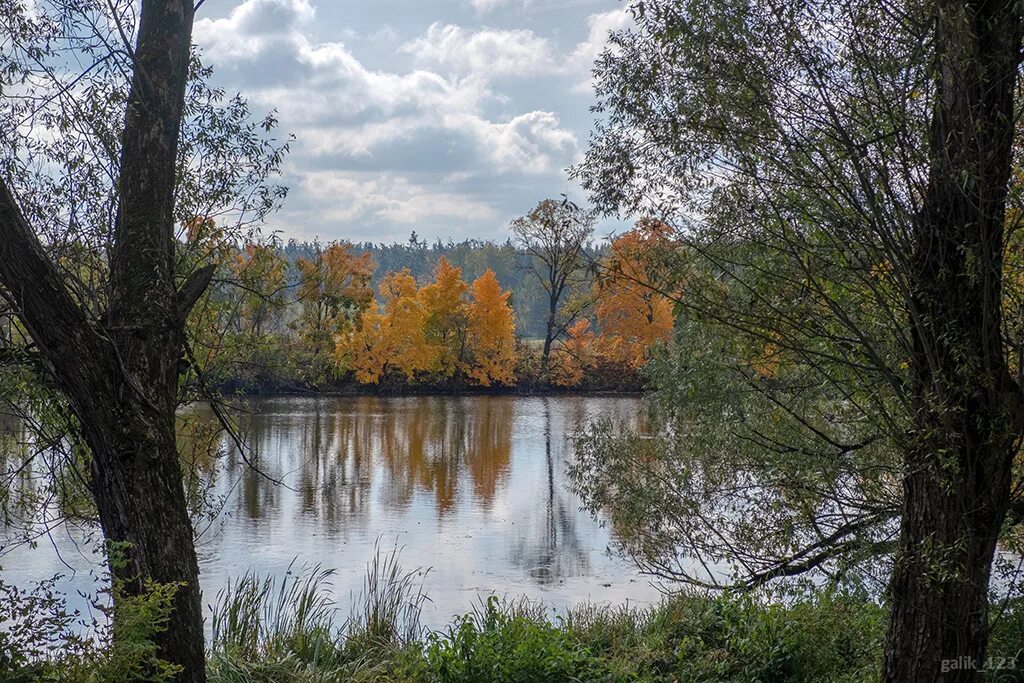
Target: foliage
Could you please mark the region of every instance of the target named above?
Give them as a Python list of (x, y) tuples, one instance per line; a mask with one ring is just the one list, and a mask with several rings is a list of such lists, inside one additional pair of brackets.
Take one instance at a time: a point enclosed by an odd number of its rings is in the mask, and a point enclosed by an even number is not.
[[(932, 86), (919, 39), (931, 26), (925, 15), (912, 10), (897, 27), (869, 6), (794, 6), (792, 13), (718, 3), (632, 3), (636, 27), (617, 33), (597, 65), (600, 120), (585, 163), (575, 170), (601, 208), (659, 216), (676, 253), (652, 260), (671, 280), (656, 288), (674, 301), (678, 320), (673, 354), (655, 354), (647, 373), (656, 388), (664, 432), (652, 441), (635, 440), (597, 425), (583, 440), (576, 483), (594, 505), (617, 507), (626, 552), (657, 573), (699, 583), (760, 582), (813, 570), (834, 576), (863, 570), (884, 581), (898, 531), (902, 455), (913, 450), (921, 399), (913, 397), (912, 264), (915, 217), (920, 211)], [(730, 565), (715, 577), (683, 556)], [(606, 302), (636, 298), (627, 288)], [(625, 275), (636, 268), (612, 253)], [(1004, 339), (1016, 339), (1010, 317)]]
[(337, 355), (350, 365), (357, 381), (374, 385), (390, 375), (401, 374), (408, 383), (418, 381), (440, 383), (466, 379), (478, 385), (489, 386), (493, 382), (510, 384), (513, 380), (512, 367), (515, 361), (514, 315), (508, 304), (510, 294), (502, 291), (492, 271), (487, 271), (469, 287), (462, 278), (460, 269), (454, 267), (441, 257), (432, 282), (419, 288), (407, 270), (390, 274), (381, 281), (380, 292), (383, 303), (383, 312), (374, 304), (363, 314), (356, 329), (338, 339)]
[[(784, 593), (675, 594), (648, 609), (584, 604), (555, 616), (541, 604), (490, 597), (442, 630), (426, 631), (418, 623), (425, 597), (422, 572), (402, 570), (397, 550), (377, 553), (351, 615), (344, 619), (331, 599), (330, 570), (293, 566), (279, 581), (249, 573), (231, 584), (218, 596), (212, 615), (213, 638), (208, 656), (208, 677), (214, 683), (317, 683), (335, 680), (420, 683), (583, 681), (657, 683), (668, 681), (763, 683), (876, 681), (888, 611), (860, 590), (806, 584)], [(71, 627), (79, 615), (68, 615), (50, 581), (28, 595), (1, 585), (0, 617), (17, 625), (0, 636), (0, 681), (100, 682), (121, 680), (130, 667), (149, 667), (147, 680), (166, 680), (167, 670), (151, 659), (144, 639), (159, 623), (173, 591), (161, 590), (125, 605), (134, 615), (124, 622), (131, 630), (120, 640), (80, 638)], [(1024, 614), (1019, 596), (994, 609), (991, 658), (1003, 665), (992, 680), (1022, 681), (1018, 660)]]
[(641, 220), (633, 229), (613, 239), (603, 265), (602, 274), (595, 285), (597, 303), (595, 312), (600, 334), (595, 341), (598, 354), (626, 367), (640, 368), (649, 361), (652, 350), (660, 343), (667, 343), (672, 335), (674, 321), (672, 296), (678, 291), (672, 282), (674, 273), (671, 268), (675, 245), (671, 228), (659, 221)]
[(670, 227), (659, 221), (643, 218), (633, 229), (615, 237), (598, 266), (599, 272), (590, 297), (584, 307), (594, 304), (595, 327), (587, 317), (580, 318), (566, 329), (564, 342), (555, 350), (550, 370), (552, 383), (566, 387), (578, 386), (587, 378), (614, 372), (635, 371), (647, 366), (655, 349), (671, 342), (674, 325), (673, 297), (678, 295), (677, 273), (673, 266), (677, 260), (679, 246)]
[(411, 275), (404, 270), (385, 277), (380, 286), (380, 294), (383, 301), (383, 312), (379, 312), (375, 304), (364, 314), (357, 329), (348, 340), (342, 337), (339, 347), (340, 353), (351, 355), (350, 363), (355, 371), (357, 380), (364, 383), (376, 383), (389, 371), (399, 372), (411, 383), (417, 374), (429, 370), (434, 364), (438, 349), (429, 345), (426, 335), (427, 310)]
[(510, 385), (515, 381), (514, 368), (516, 359), (515, 338), (515, 315), (508, 303), (511, 293), (502, 290), (493, 270), (489, 269), (471, 285), (472, 299), (468, 307), (468, 343), (472, 356), (468, 373), (472, 380), (485, 387), (494, 383)]
[(433, 282), (421, 288), (418, 294), (426, 315), (423, 325), (424, 338), (434, 355), (430, 370), (442, 379), (449, 379), (464, 368), (466, 354), (468, 315), (466, 301), (468, 286), (462, 278), (461, 270), (453, 266), (442, 256), (434, 273)]
[[(0, 633), (0, 681), (7, 683), (51, 682), (56, 683), (102, 683), (126, 680), (156, 683), (172, 681), (180, 669), (159, 658), (153, 638), (166, 628), (177, 589), (176, 585), (147, 582), (143, 594), (129, 596), (120, 582), (115, 581), (109, 591), (109, 600), (96, 599), (91, 606), (106, 619), (87, 624), (79, 613), (67, 611), (63, 597), (53, 589), (59, 576), (36, 584), (31, 590), (21, 590), (0, 581), (0, 621), (5, 627)], [(89, 626), (93, 634), (80, 635), (83, 626)]]
[(1011, 466), (1021, 447), (1020, 376), (1018, 322), (1006, 317), (1006, 273), (1019, 220), (1020, 176), (1010, 170), (1019, 157), (1021, 7), (1011, 3), (980, 7), (970, 3), (646, 1), (629, 3), (634, 24), (616, 33), (596, 65), (597, 122), (585, 162), (575, 171), (602, 211), (661, 218), (682, 247), (676, 263), (679, 353), (655, 366), (663, 433), (649, 441), (599, 425), (586, 434), (574, 480), (592, 508), (612, 505), (625, 551), (654, 572), (699, 586), (759, 585), (809, 572), (835, 580), (863, 579), (890, 585), (893, 600), (884, 678), (913, 681), (934, 673), (949, 653), (984, 656), (987, 583), (1007, 509), (1020, 509), (1020, 470)]

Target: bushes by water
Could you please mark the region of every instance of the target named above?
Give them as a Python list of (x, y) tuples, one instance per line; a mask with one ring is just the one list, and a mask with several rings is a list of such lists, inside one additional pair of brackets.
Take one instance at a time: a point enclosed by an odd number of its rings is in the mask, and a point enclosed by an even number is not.
[[(384, 683), (535, 683), (575, 681), (617, 682), (852, 682), (878, 679), (887, 610), (861, 593), (828, 589), (807, 591), (778, 603), (751, 594), (676, 595), (649, 609), (584, 606), (556, 616), (539, 604), (490, 598), (442, 630), (427, 631), (418, 622), (425, 598), (419, 573), (401, 571), (395, 554), (381, 556), (370, 566), (358, 609), (340, 624), (329, 594), (330, 570), (291, 571), (280, 582), (249, 574), (230, 585), (219, 597), (212, 616), (213, 637), (208, 662), (209, 683), (313, 683), (374, 681)], [(7, 639), (0, 660), (0, 682), (33, 681), (44, 671), (46, 680), (104, 682), (116, 667), (145, 665), (157, 681), (168, 674), (150, 652), (130, 638), (128, 652), (118, 642), (100, 640), (98, 651), (68, 659), (57, 656), (41, 662), (37, 652), (18, 652), (18, 643)], [(991, 656), (1005, 665), (987, 680), (1024, 682), (1024, 665), (1008, 668), (1024, 643), (1024, 606), (1018, 598), (1001, 607), (992, 636)], [(158, 616), (168, 596), (159, 591), (137, 606), (142, 617)]]

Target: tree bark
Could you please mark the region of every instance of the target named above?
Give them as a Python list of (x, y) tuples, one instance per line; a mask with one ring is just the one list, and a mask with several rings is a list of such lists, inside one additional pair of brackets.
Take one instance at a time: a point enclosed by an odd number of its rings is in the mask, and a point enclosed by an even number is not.
[(557, 310), (557, 300), (553, 298), (549, 303), (549, 313), (546, 325), (546, 333), (542, 351), (541, 362), (541, 376), (547, 380), (547, 373), (550, 361), (550, 356), (555, 335)]
[(184, 347), (184, 317), (209, 282), (211, 269), (202, 269), (177, 291), (174, 250), (174, 200), (178, 138), (183, 114), (194, 8), (191, 0), (144, 0), (141, 7), (133, 74), (123, 134), (118, 187), (118, 212), (110, 261), (107, 313), (104, 320), (93, 320), (77, 305), (23, 214), (7, 183), (0, 180), (0, 281), (19, 308), (18, 315), (42, 353), (47, 368), (70, 403), (92, 455), (91, 487), (105, 539), (117, 545), (110, 571), (129, 595), (145, 593), (147, 581), (178, 585), (167, 628), (156, 639), (160, 657), (182, 667), (177, 681), (205, 682), (205, 659), (198, 569), (175, 441), (178, 365)]
[(921, 213), (916, 225), (911, 320), (914, 349), (910, 365), (916, 406), (913, 432), (905, 466), (901, 537), (890, 589), (892, 612), (886, 641), (884, 681), (974, 681), (982, 679), (988, 640), (988, 584), (997, 541), (1008, 508), (1013, 455), (1021, 433), (1021, 391), (1010, 375), (1000, 335), (1005, 208), (1011, 167), (1015, 91), (1021, 44), (1021, 17), (1017, 5), (1009, 0), (983, 2), (943, 1), (936, 3), (936, 98), (929, 141), (931, 164)]

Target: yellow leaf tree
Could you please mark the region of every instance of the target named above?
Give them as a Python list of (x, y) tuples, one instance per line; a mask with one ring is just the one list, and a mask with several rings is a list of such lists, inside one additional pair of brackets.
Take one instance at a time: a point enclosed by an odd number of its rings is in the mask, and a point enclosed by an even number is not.
[(665, 257), (673, 252), (669, 227), (658, 221), (646, 219), (638, 222), (635, 228), (612, 240), (610, 253), (605, 262), (605, 273), (596, 284), (598, 302), (595, 312), (600, 334), (595, 341), (598, 352), (609, 360), (635, 369), (647, 363), (651, 349), (656, 343), (670, 339), (673, 327), (673, 307), (671, 301), (657, 290), (665, 288)]
[(466, 298), (469, 287), (461, 277), (461, 269), (453, 266), (442, 255), (435, 270), (434, 281), (420, 290), (419, 296), (425, 312), (424, 332), (427, 342), (436, 352), (432, 369), (443, 379), (449, 379), (463, 369), (466, 352), (468, 310)]
[(378, 288), (383, 303), (383, 310), (374, 302), (362, 313), (358, 327), (349, 334), (341, 337), (338, 344), (338, 352), (352, 369), (357, 380), (362, 383), (376, 383), (390, 371), (399, 372), (412, 382), (418, 374), (430, 370), (435, 366), (439, 349), (428, 341), (425, 334), (427, 314), (415, 282), (408, 269), (386, 275)]
[(511, 384), (515, 381), (514, 368), (516, 359), (515, 344), (515, 316), (508, 302), (511, 293), (502, 289), (493, 270), (489, 269), (474, 281), (471, 286), (472, 300), (468, 308), (468, 342), (471, 358), (467, 371), (469, 378), (483, 386), (489, 386), (493, 383)]

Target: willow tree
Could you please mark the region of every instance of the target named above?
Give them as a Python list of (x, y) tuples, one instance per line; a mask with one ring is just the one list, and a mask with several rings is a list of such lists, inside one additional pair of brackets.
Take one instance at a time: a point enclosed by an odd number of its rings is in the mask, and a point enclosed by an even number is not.
[(167, 626), (156, 639), (160, 658), (180, 667), (179, 681), (205, 680), (202, 614), (196, 554), (175, 439), (175, 415), (186, 369), (186, 317), (211, 281), (215, 271), (177, 229), (197, 216), (212, 220), (235, 214), (264, 215), (281, 194), (261, 181), (278, 166), (282, 149), (262, 138), (242, 99), (229, 100), (205, 83), (209, 74), (190, 49), (194, 8), (191, 0), (51, 2), (0, 2), (4, 49), (0, 57), (2, 166), (0, 170), (0, 302), (19, 322), (22, 358), (43, 385), (56, 389), (52, 401), (66, 406), (73, 418), (68, 439), (88, 446), (88, 486), (105, 540), (113, 549), (109, 570), (126, 596), (144, 594), (156, 583), (172, 587), (175, 595)]
[[(579, 175), (601, 209), (659, 216), (676, 227), (680, 356), (662, 361), (662, 403), (676, 419), (661, 440), (640, 439), (598, 427), (585, 441), (575, 480), (593, 506), (610, 505), (628, 551), (654, 573), (705, 585), (755, 585), (802, 573), (881, 575), (892, 607), (883, 675), (890, 681), (976, 680), (987, 648), (989, 584), (996, 547), (1010, 505), (1021, 489), (1012, 472), (1024, 425), (1021, 398), (1020, 339), (1002, 315), (1009, 295), (1004, 282), (1017, 213), (1007, 208), (1020, 189), (1011, 175), (1021, 49), (1021, 7), (1009, 0), (908, 2), (650, 1), (631, 3), (635, 26), (616, 35), (596, 66), (599, 122)], [(943, 659), (977, 663), (941, 674)]]

